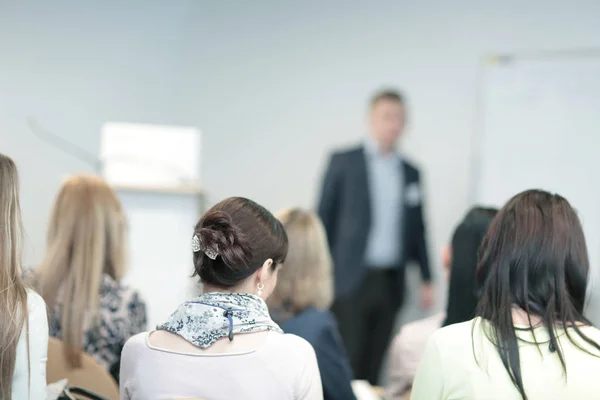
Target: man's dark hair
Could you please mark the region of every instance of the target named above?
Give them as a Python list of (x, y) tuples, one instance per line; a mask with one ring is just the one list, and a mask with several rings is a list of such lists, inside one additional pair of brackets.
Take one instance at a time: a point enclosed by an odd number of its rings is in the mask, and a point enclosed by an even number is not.
[(385, 89), (376, 93), (372, 98), (370, 104), (372, 108), (381, 101), (389, 101), (396, 102), (402, 105), (406, 104), (405, 103), (405, 99), (404, 95), (400, 92), (392, 89)]

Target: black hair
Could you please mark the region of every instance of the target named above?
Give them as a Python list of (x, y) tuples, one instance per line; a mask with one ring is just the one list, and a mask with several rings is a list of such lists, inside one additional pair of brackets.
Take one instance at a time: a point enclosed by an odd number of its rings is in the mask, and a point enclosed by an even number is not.
[[(477, 315), (491, 324), (488, 337), (495, 345), (507, 373), (523, 399), (528, 400), (522, 377), (519, 344), (513, 321), (512, 308), (518, 308), (526, 312), (532, 329), (532, 317), (537, 317), (548, 331), (550, 344), (549, 348), (559, 359), (566, 378), (567, 374), (566, 360), (559, 344), (557, 330), (564, 331), (566, 338), (574, 345), (591, 356), (598, 356), (582, 346), (582, 341), (600, 351), (600, 345), (582, 332), (581, 325), (592, 325), (583, 315), (583, 311), (589, 276), (589, 260), (583, 230), (577, 214), (565, 198), (540, 190), (528, 190), (513, 197), (499, 212), (492, 222), (482, 244), (479, 264), (478, 279), (483, 285), (482, 295), (478, 306)], [(574, 340), (575, 334), (581, 341)]]
[(443, 326), (445, 326), (470, 320), (474, 317), (479, 296), (476, 278), (478, 251), (492, 220), (497, 213), (497, 209), (480, 207), (474, 207), (467, 214), (455, 230), (452, 238), (451, 247), (452, 259), (451, 263), (446, 316)]

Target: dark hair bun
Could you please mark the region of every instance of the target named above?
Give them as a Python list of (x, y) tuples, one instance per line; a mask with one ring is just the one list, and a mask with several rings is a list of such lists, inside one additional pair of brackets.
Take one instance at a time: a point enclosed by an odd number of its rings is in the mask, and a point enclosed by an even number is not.
[[(194, 275), (198, 275), (203, 283), (225, 288), (233, 287), (256, 272), (268, 258), (273, 259), (273, 267), (283, 261), (287, 252), (287, 237), (283, 228), (278, 220), (269, 212), (261, 206), (251, 200), (239, 197), (233, 197), (224, 200), (215, 205), (200, 219), (195, 228), (194, 233), (198, 238), (201, 249), (193, 254), (195, 270)], [(218, 254), (214, 260), (206, 254)]]
[[(248, 265), (248, 261), (252, 258), (251, 250), (246, 242), (244, 234), (236, 227), (228, 214), (220, 211), (215, 211), (205, 215), (198, 225), (195, 230), (195, 234), (199, 239), (202, 249), (195, 254), (194, 261), (196, 272), (203, 281), (213, 282), (222, 285), (228, 285), (232, 284), (231, 280), (222, 275), (229, 275), (228, 272), (237, 277), (241, 272), (239, 269), (246, 269)], [(214, 251), (218, 255), (214, 261), (206, 255), (204, 251), (205, 249)]]

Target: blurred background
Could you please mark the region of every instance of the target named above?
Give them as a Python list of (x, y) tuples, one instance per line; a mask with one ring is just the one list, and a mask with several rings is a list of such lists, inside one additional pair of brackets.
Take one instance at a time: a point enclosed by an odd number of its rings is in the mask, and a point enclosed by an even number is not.
[[(202, 130), (201, 181), (208, 205), (233, 194), (249, 197), (273, 210), (293, 205), (314, 208), (327, 154), (335, 148), (357, 143), (365, 137), (369, 96), (382, 87), (399, 87), (407, 96), (409, 108), (409, 129), (401, 144), (405, 152), (421, 169), (425, 181), (427, 220), (431, 258), (441, 276), (439, 254), (457, 221), (473, 202), (478, 164), (483, 70), (488, 56), (550, 51), (576, 51), (600, 48), (600, 2), (594, 0), (562, 1), (558, 0), (502, 1), (461, 0), (381, 1), (184, 1), (0, 1), (0, 150), (16, 159), (22, 179), (22, 204), (27, 236), (26, 264), (36, 265), (44, 254), (46, 224), (54, 195), (66, 175), (95, 169), (88, 163), (54, 148), (34, 134), (27, 120), (93, 154), (99, 154), (102, 125), (110, 121), (189, 126)], [(565, 150), (561, 163), (575, 163), (579, 153)], [(420, 312), (409, 305), (404, 318), (414, 319)], [(443, 284), (439, 284), (438, 309), (444, 305)], [(593, 170), (583, 171), (593, 187)], [(600, 146), (600, 134), (591, 142)], [(563, 140), (569, 140), (567, 123)], [(543, 139), (544, 132), (531, 132)]]

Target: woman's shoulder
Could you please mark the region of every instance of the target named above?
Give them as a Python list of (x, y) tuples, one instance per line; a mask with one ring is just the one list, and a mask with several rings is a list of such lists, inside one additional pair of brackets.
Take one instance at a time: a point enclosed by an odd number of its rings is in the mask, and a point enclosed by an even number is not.
[(101, 302), (108, 302), (112, 309), (118, 301), (124, 305), (129, 307), (132, 304), (145, 305), (145, 302), (142, 296), (138, 290), (130, 286), (117, 281), (107, 274), (103, 274), (100, 289)]
[(147, 329), (147, 315), (146, 304), (138, 291), (115, 280), (108, 275), (104, 274), (102, 279), (100, 293), (100, 312), (101, 318), (109, 324), (114, 324), (123, 325), (129, 327), (126, 330), (120, 329), (120, 333), (125, 336), (121, 337), (127, 339), (130, 335), (139, 333)]
[(296, 359), (305, 359), (307, 354), (314, 354), (314, 350), (311, 344), (305, 339), (295, 334), (289, 333), (280, 333), (270, 332), (267, 339), (268, 347), (274, 352), (279, 354), (283, 357), (290, 357)]
[(480, 328), (481, 321), (477, 318), (472, 320), (447, 326), (440, 328), (431, 335), (430, 339), (430, 343), (433, 343), (442, 349), (448, 349), (454, 351), (462, 351), (464, 346), (468, 346), (469, 349), (472, 348), (473, 336), (483, 332)]
[(42, 313), (45, 317), (47, 308), (45, 301), (43, 299), (38, 293), (31, 289), (27, 289), (27, 306), (30, 316), (33, 314), (38, 314)]
[(269, 335), (269, 341), (276, 345), (287, 346), (294, 346), (306, 348), (312, 348), (309, 342), (303, 338), (297, 335), (289, 333), (274, 333)]
[(142, 332), (137, 334), (130, 337), (126, 342), (124, 347), (123, 352), (137, 352), (142, 351), (147, 349), (150, 350), (147, 343), (148, 339), (149, 332)]
[(321, 310), (314, 308), (308, 308), (282, 324), (282, 329), (286, 332), (292, 333), (306, 338), (310, 338), (315, 336), (322, 332), (337, 329), (337, 324), (332, 314), (326, 310)]
[[(33, 347), (35, 342), (46, 349), (49, 334), (48, 327), (47, 305), (41, 296), (31, 289), (27, 289), (27, 304), (29, 337)], [(24, 325), (23, 330), (27, 329)]]

